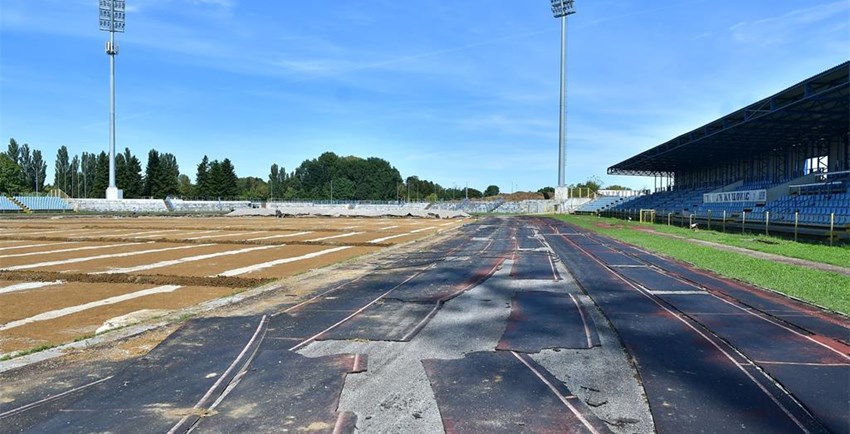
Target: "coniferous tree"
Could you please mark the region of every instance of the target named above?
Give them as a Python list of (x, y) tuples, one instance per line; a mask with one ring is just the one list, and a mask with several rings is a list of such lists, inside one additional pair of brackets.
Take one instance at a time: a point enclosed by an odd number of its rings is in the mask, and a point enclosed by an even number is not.
[(276, 194), (280, 197), (280, 190), (281, 186), (279, 182), (280, 172), (279, 166), (275, 163), (271, 165), (270, 170), (268, 186), (270, 198), (274, 198)]
[(24, 174), (17, 162), (13, 161), (11, 157), (4, 153), (0, 153), (0, 193), (11, 194), (21, 193), (24, 189), (23, 180), (24, 182)]
[(130, 197), (127, 191), (125, 180), (124, 180), (126, 168), (126, 164), (124, 156), (122, 153), (116, 153), (115, 158), (115, 177), (116, 187), (122, 190), (123, 197), (128, 198)]
[(35, 180), (34, 179), (34, 172), (32, 169), (32, 156), (28, 144), (20, 145), (18, 163), (24, 174), (24, 190), (28, 192), (34, 191)]
[(179, 191), (178, 192), (181, 197), (191, 197), (194, 193), (195, 187), (192, 185), (191, 180), (188, 176), (184, 174), (180, 174), (178, 178), (178, 187)]
[(83, 197), (87, 198), (96, 197), (93, 193), (94, 181), (97, 169), (97, 155), (91, 153), (83, 152), (81, 157), (80, 166)]
[(227, 157), (221, 162), (222, 182), (223, 197), (235, 198), (239, 195), (238, 178), (235, 172), (235, 168)]
[(10, 160), (16, 164), (19, 164), (20, 160), (20, 149), (17, 143), (14, 138), (10, 138), (10, 141), (7, 149), (6, 154), (10, 159)]
[(69, 155), (66, 146), (62, 145), (58, 150), (54, 166), (54, 176), (53, 187), (60, 189), (67, 194), (70, 193), (69, 188), (71, 181), (71, 176)]
[(100, 198), (106, 198), (106, 190), (109, 185), (109, 156), (103, 151), (95, 157), (94, 171), (92, 179), (92, 184), (90, 188), (89, 197)]
[(209, 174), (210, 168), (210, 163), (207, 155), (204, 155), (201, 163), (197, 166), (196, 179), (195, 195), (204, 198), (212, 197), (210, 186), (210, 178)]
[(42, 154), (40, 150), (34, 150), (32, 153), (31, 168), (32, 174), (32, 178), (34, 182), (34, 192), (44, 192), (44, 187), (46, 174), (47, 164), (42, 158)]
[(81, 197), (81, 177), (79, 172), (80, 170), (80, 158), (75, 154), (71, 160), (69, 170), (71, 174), (71, 190), (68, 194), (73, 197), (77, 198)]
[(142, 183), (141, 166), (140, 162), (137, 157), (132, 154), (128, 147), (124, 152), (116, 155), (116, 185), (123, 190), (123, 196), (126, 198), (137, 198), (141, 196), (143, 187)]
[(158, 198), (163, 198), (167, 196), (179, 194), (179, 168), (175, 155), (168, 153), (162, 153), (159, 159), (159, 167), (156, 174), (158, 180), (157, 184), (159, 188), (154, 196)]
[(158, 174), (160, 163), (160, 157), (158, 151), (152, 148), (149, 152), (145, 172), (144, 179), (143, 196), (148, 197), (154, 197), (156, 193), (160, 191)]

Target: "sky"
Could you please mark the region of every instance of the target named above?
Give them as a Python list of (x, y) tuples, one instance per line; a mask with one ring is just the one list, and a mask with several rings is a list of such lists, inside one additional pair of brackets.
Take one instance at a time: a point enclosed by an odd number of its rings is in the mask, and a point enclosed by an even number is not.
[[(301, 1), (297, 0), (127, 0), (126, 32), (115, 34), (120, 48), (116, 61), (116, 131), (118, 152), (127, 147), (145, 163), (149, 149), (175, 154), (181, 171), (193, 178), (201, 158), (231, 159), (239, 176), (267, 178), (272, 162), (290, 170), (324, 152), (387, 159), (404, 177), (415, 175), (450, 187), (483, 189), (494, 183), (504, 192), (531, 191), (557, 184), (560, 28), (546, 0)], [(605, 175), (608, 167), (843, 62), (850, 58), (850, 0), (813, 0), (575, 0), (576, 13), (568, 18), (567, 127), (567, 185), (598, 177), (604, 184), (651, 189), (652, 178)], [(109, 61), (103, 47), (110, 34), (98, 30), (98, 0), (0, 0), (0, 151), (11, 138), (41, 150), (47, 162), (50, 182), (57, 148), (67, 145), (70, 155), (108, 150)]]

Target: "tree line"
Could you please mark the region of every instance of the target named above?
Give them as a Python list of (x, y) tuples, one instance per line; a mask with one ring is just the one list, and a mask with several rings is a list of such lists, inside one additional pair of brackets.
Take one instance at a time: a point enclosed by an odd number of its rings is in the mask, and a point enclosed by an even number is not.
[[(123, 190), (123, 198), (162, 198), (169, 196), (208, 200), (298, 200), (401, 200), (409, 188), (417, 188), (424, 193), (426, 187), (415, 177), (408, 178), (406, 185), (397, 169), (381, 158), (340, 157), (328, 151), (315, 159), (308, 159), (291, 172), (276, 164), (271, 165), (268, 179), (253, 177), (238, 178), (234, 164), (228, 159), (212, 160), (205, 154), (195, 168), (194, 181), (186, 174), (181, 173), (175, 155), (151, 149), (148, 153), (146, 164), (143, 171), (141, 160), (126, 147), (123, 153), (116, 153), (115, 164), (116, 187)], [(21, 145), (11, 138), (6, 153), (0, 153), (0, 192), (11, 194), (41, 193), (51, 189), (59, 189), (69, 196), (79, 198), (103, 198), (109, 183), (109, 158), (106, 152), (70, 155), (65, 145), (59, 148), (55, 159), (53, 184), (48, 186), (44, 178), (47, 167), (39, 150), (31, 150), (27, 144)]]
[[(181, 172), (175, 155), (150, 149), (143, 171), (141, 160), (126, 147), (123, 152), (116, 153), (115, 162), (116, 187), (123, 190), (124, 198), (163, 198), (167, 196), (206, 200), (319, 200), (412, 201), (440, 201), (492, 197), (500, 194), (499, 186), (489, 185), (483, 191), (465, 186), (443, 186), (435, 182), (415, 176), (402, 177), (399, 171), (386, 160), (376, 157), (339, 156), (332, 152), (325, 152), (316, 158), (305, 160), (291, 172), (276, 163), (271, 164), (268, 178), (238, 177), (234, 165), (229, 159), (212, 160), (205, 154), (195, 168), (194, 183), (190, 176)], [(6, 152), (0, 152), (0, 193), (13, 194), (42, 193), (52, 189), (59, 189), (69, 196), (79, 198), (103, 198), (109, 183), (109, 158), (107, 152), (79, 154), (71, 156), (64, 145), (59, 148), (55, 157), (53, 182), (49, 186), (45, 179), (47, 165), (40, 150), (30, 148), (28, 144), (19, 145), (14, 139), (10, 139)], [(578, 186), (598, 189), (602, 184), (596, 177)], [(545, 187), (537, 191), (548, 197), (555, 191), (553, 187)]]

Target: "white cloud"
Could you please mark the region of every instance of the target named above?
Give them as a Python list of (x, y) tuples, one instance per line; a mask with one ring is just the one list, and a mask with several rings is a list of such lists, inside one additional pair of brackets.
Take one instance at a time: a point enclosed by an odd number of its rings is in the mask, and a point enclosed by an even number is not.
[(800, 28), (843, 17), (843, 22), (847, 21), (850, 10), (850, 2), (842, 0), (829, 4), (794, 10), (778, 16), (752, 21), (739, 22), (729, 28), (734, 39), (740, 42), (762, 46), (779, 44), (797, 37)]

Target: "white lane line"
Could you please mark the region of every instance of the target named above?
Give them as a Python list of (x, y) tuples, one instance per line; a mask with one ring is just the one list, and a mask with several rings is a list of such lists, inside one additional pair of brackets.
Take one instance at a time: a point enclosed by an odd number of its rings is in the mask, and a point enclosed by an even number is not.
[(76, 251), (89, 250), (124, 246), (129, 245), (137, 245), (142, 243), (123, 243), (119, 244), (115, 244), (92, 246), (88, 246), (73, 248), (64, 249), (33, 252), (16, 254), (0, 255), (0, 258), (5, 258), (18, 257), (40, 255), (59, 253)]
[(648, 292), (654, 295), (710, 295), (707, 291), (691, 290), (648, 290)]
[(213, 233), (217, 233), (221, 231), (217, 230), (211, 230), (201, 231), (189, 230), (184, 233), (180, 234), (170, 234), (168, 235), (172, 235), (176, 238), (181, 239), (188, 239), (183, 237), (198, 235)]
[(49, 320), (69, 315), (94, 308), (119, 303), (125, 301), (150, 295), (173, 292), (183, 286), (178, 285), (166, 285), (148, 289), (95, 301), (83, 304), (46, 312), (27, 318), (10, 322), (0, 326), (0, 332), (35, 322)]
[(383, 231), (391, 229), (397, 228), (400, 226), (396, 225), (392, 225), (394, 226), (389, 226), (381, 228), (380, 228), (377, 230)]
[(61, 236), (66, 237), (86, 236), (93, 237), (110, 236), (108, 235), (118, 230), (114, 229), (97, 229), (99, 230), (91, 229), (81, 229), (77, 230), (72, 230), (69, 232), (65, 232), (60, 234)]
[(390, 236), (380, 238), (369, 241), (369, 243), (379, 243), (388, 240), (400, 237), (411, 235), (411, 233), (403, 233), (401, 234), (397, 234)]
[(455, 222), (451, 221), (453, 222), (449, 222), (442, 224), (438, 225), (440, 226), (446, 226), (454, 224)]
[(432, 226), (430, 227), (422, 228), (411, 231), (410, 232), (411, 234), (438, 228), (436, 226)]
[[(328, 332), (333, 329), (359, 314), (371, 306), (379, 301), (398, 288), (404, 285), (424, 272), (435, 267), (434, 263), (429, 265), (416, 272), (397, 285), (377, 297), (370, 302), (341, 320), (320, 332), (290, 348), (289, 351), (296, 351), (300, 348), (314, 341), (323, 334)], [(287, 312), (292, 309), (288, 309), (283, 312)], [(306, 302), (299, 304), (301, 305), (306, 304)]]
[(204, 260), (223, 256), (227, 256), (240, 254), (254, 251), (280, 247), (279, 245), (266, 245), (222, 252), (213, 253), (187, 257), (171, 260), (162, 261), (154, 263), (122, 268), (116, 268), (90, 274), (104, 274), (127, 273), (165, 267), (184, 263)]
[(314, 258), (323, 255), (351, 248), (353, 246), (340, 246), (296, 257), (284, 258), (276, 260), (235, 269), (223, 272), (218, 274), (220, 276), (224, 276), (228, 277), (235, 276), (274, 266), (301, 260)]
[(233, 233), (229, 233), (214, 235), (210, 235), (188, 238), (185, 240), (195, 240), (213, 238), (242, 235), (248, 235), (262, 233), (266, 231), (251, 231), (253, 232)]
[(349, 232), (347, 233), (341, 234), (323, 237), (307, 240), (312, 242), (317, 241), (322, 241), (332, 239), (347, 237), (364, 233), (365, 232)]
[(86, 257), (74, 258), (30, 264), (21, 265), (17, 266), (0, 268), (0, 270), (5, 270), (10, 271), (26, 269), (83, 262), (95, 260), (122, 257), (127, 257), (145, 254), (184, 249), (188, 249), (216, 245), (214, 244), (196, 244), (198, 245), (181, 246), (165, 248), (144, 250), (114, 254), (109, 254)]
[(575, 406), (570, 403), (567, 398), (562, 395), (553, 384), (549, 381), (536, 369), (515, 352), (511, 350), (511, 354), (513, 355), (524, 365), (540, 380), (547, 386), (550, 390), (579, 420), (592, 434), (599, 434), (599, 431), (591, 424), (588, 421)]
[(245, 241), (254, 241), (271, 239), (280, 238), (284, 238), (291, 237), (313, 233), (313, 231), (305, 231), (303, 232), (297, 232), (288, 234), (274, 235), (262, 237), (252, 238)]
[[(155, 233), (151, 235), (139, 236), (133, 237), (135, 238), (139, 238), (146, 239), (158, 237), (163, 236), (167, 236), (172, 235), (174, 234), (167, 234), (164, 232), (186, 232), (185, 230), (181, 229), (172, 229), (174, 230), (157, 231), (155, 231), (159, 233)], [(188, 231), (188, 232), (183, 234), (183, 235), (196, 233), (195, 231)]]
[[(684, 318), (684, 314), (675, 312), (671, 309), (662, 304), (660, 300), (654, 297), (639, 286), (612, 270), (614, 277), (633, 289), (639, 294), (648, 299), (701, 337), (723, 355), (749, 379), (754, 384), (784, 413), (804, 432), (808, 432), (804, 425), (798, 420), (784, 404), (760, 382), (735, 359), (731, 353), (726, 351), (719, 343), (711, 339), (699, 329)], [(607, 265), (595, 257), (588, 251), (574, 242), (570, 241), (576, 248), (585, 254), (589, 260), (596, 262), (604, 269)], [(724, 299), (718, 297), (719, 301)]]
[(799, 362), (794, 362), (772, 361), (761, 361), (757, 360), (753, 363), (760, 364), (785, 365), (806, 366), (819, 366), (838, 367), (836, 366), (850, 367), (850, 364), (846, 363), (821, 363)]
[(115, 234), (105, 235), (105, 237), (117, 237), (136, 238), (142, 236), (140, 235), (159, 234), (165, 232), (172, 232), (177, 230), (175, 229), (169, 229), (167, 230), (152, 230), (139, 232), (127, 233), (121, 233)]
[(4, 247), (0, 247), (0, 251), (17, 249), (28, 248), (40, 247), (47, 246), (54, 246), (58, 245), (74, 243), (75, 242), (67, 242), (46, 243), (38, 244), (33, 244), (23, 245)]
[(56, 229), (52, 230), (34, 229), (17, 229), (13, 235), (20, 235), (24, 236), (37, 235), (51, 234), (53, 233), (66, 231), (69, 229)]
[(592, 348), (593, 346), (592, 338), (590, 328), (588, 324), (587, 320), (584, 314), (582, 307), (576, 298), (573, 294), (567, 293), (573, 302), (577, 309), (580, 315), (581, 320), (582, 320), (586, 337), (588, 348)]
[(0, 287), (0, 294), (9, 293), (18, 291), (22, 291), (32, 289), (37, 289), (42, 287), (60, 284), (64, 283), (64, 281), (60, 280), (49, 282), (28, 282), (10, 285), (5, 287)]

